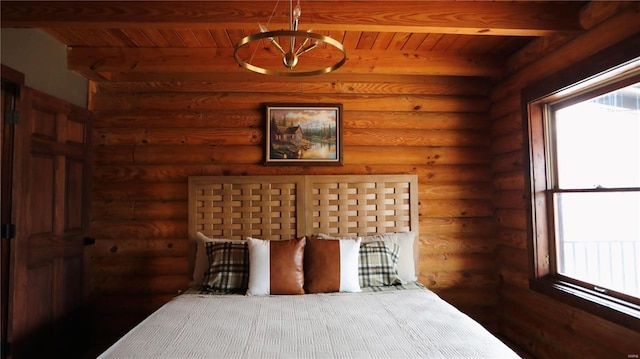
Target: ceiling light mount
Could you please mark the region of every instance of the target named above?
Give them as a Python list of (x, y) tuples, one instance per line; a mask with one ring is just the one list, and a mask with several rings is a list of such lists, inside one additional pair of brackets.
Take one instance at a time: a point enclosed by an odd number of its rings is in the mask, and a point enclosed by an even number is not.
[[(330, 37), (312, 32), (312, 30), (304, 31), (298, 31), (299, 19), (301, 12), (299, 0), (295, 8), (293, 8), (292, 0), (289, 0), (290, 19), (289, 20), (289, 30), (269, 31), (265, 25), (258, 24), (261, 32), (243, 38), (234, 46), (234, 57), (240, 66), (254, 72), (269, 75), (294, 77), (299, 76), (308, 76), (324, 74), (334, 71), (341, 67), (347, 61), (347, 55), (342, 43)], [(300, 60), (300, 56), (316, 48), (323, 43), (328, 44), (327, 48), (332, 47), (336, 49), (340, 52), (339, 59), (331, 62), (329, 66), (309, 70), (307, 69), (300, 71), (295, 70)], [(271, 66), (254, 64), (254, 56), (259, 47), (255, 43), (264, 39), (268, 40), (282, 57), (282, 63), (287, 70), (278, 70)], [(253, 43), (256, 47), (251, 57), (246, 60), (240, 56), (239, 51), (248, 46)], [(288, 39), (287, 50), (275, 39)], [(328, 56), (329, 60), (333, 56)]]

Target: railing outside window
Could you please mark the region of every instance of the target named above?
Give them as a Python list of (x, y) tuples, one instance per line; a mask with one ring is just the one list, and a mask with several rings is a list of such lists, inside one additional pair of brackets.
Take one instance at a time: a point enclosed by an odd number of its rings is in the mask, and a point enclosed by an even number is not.
[(559, 268), (560, 272), (572, 277), (597, 284), (603, 288), (607, 288), (637, 297), (640, 296), (640, 242), (630, 240), (624, 241), (608, 240), (600, 241), (564, 241), (561, 251), (563, 268)]

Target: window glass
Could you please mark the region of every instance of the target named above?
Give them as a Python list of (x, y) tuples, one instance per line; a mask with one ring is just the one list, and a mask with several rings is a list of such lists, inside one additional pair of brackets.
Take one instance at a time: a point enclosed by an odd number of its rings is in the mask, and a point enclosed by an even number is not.
[(557, 181), (559, 188), (607, 188), (640, 187), (640, 82), (636, 84), (554, 111), (555, 142), (556, 150)]
[(601, 287), (640, 298), (640, 192), (626, 192), (556, 193), (555, 199), (557, 254), (557, 269), (558, 273)]

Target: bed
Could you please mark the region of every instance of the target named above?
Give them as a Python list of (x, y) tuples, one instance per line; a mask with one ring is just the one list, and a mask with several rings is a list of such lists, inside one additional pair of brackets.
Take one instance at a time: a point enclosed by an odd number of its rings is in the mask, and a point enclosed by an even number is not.
[(191, 288), (156, 311), (105, 351), (99, 358), (518, 358), (517, 354), (473, 320), (417, 282), (419, 228), (418, 224), (417, 177), (413, 175), (302, 175), (298, 176), (198, 176), (189, 178), (189, 236), (193, 250), (190, 259)]

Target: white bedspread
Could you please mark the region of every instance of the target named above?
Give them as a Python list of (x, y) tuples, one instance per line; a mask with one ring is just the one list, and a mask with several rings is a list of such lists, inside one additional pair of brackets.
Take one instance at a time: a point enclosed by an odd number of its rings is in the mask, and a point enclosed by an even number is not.
[(476, 322), (426, 289), (363, 293), (344, 293), (284, 296), (253, 297), (237, 295), (212, 295), (184, 294), (172, 300), (128, 333), (104, 353), (99, 358), (379, 358), (519, 358), (515, 353)]

